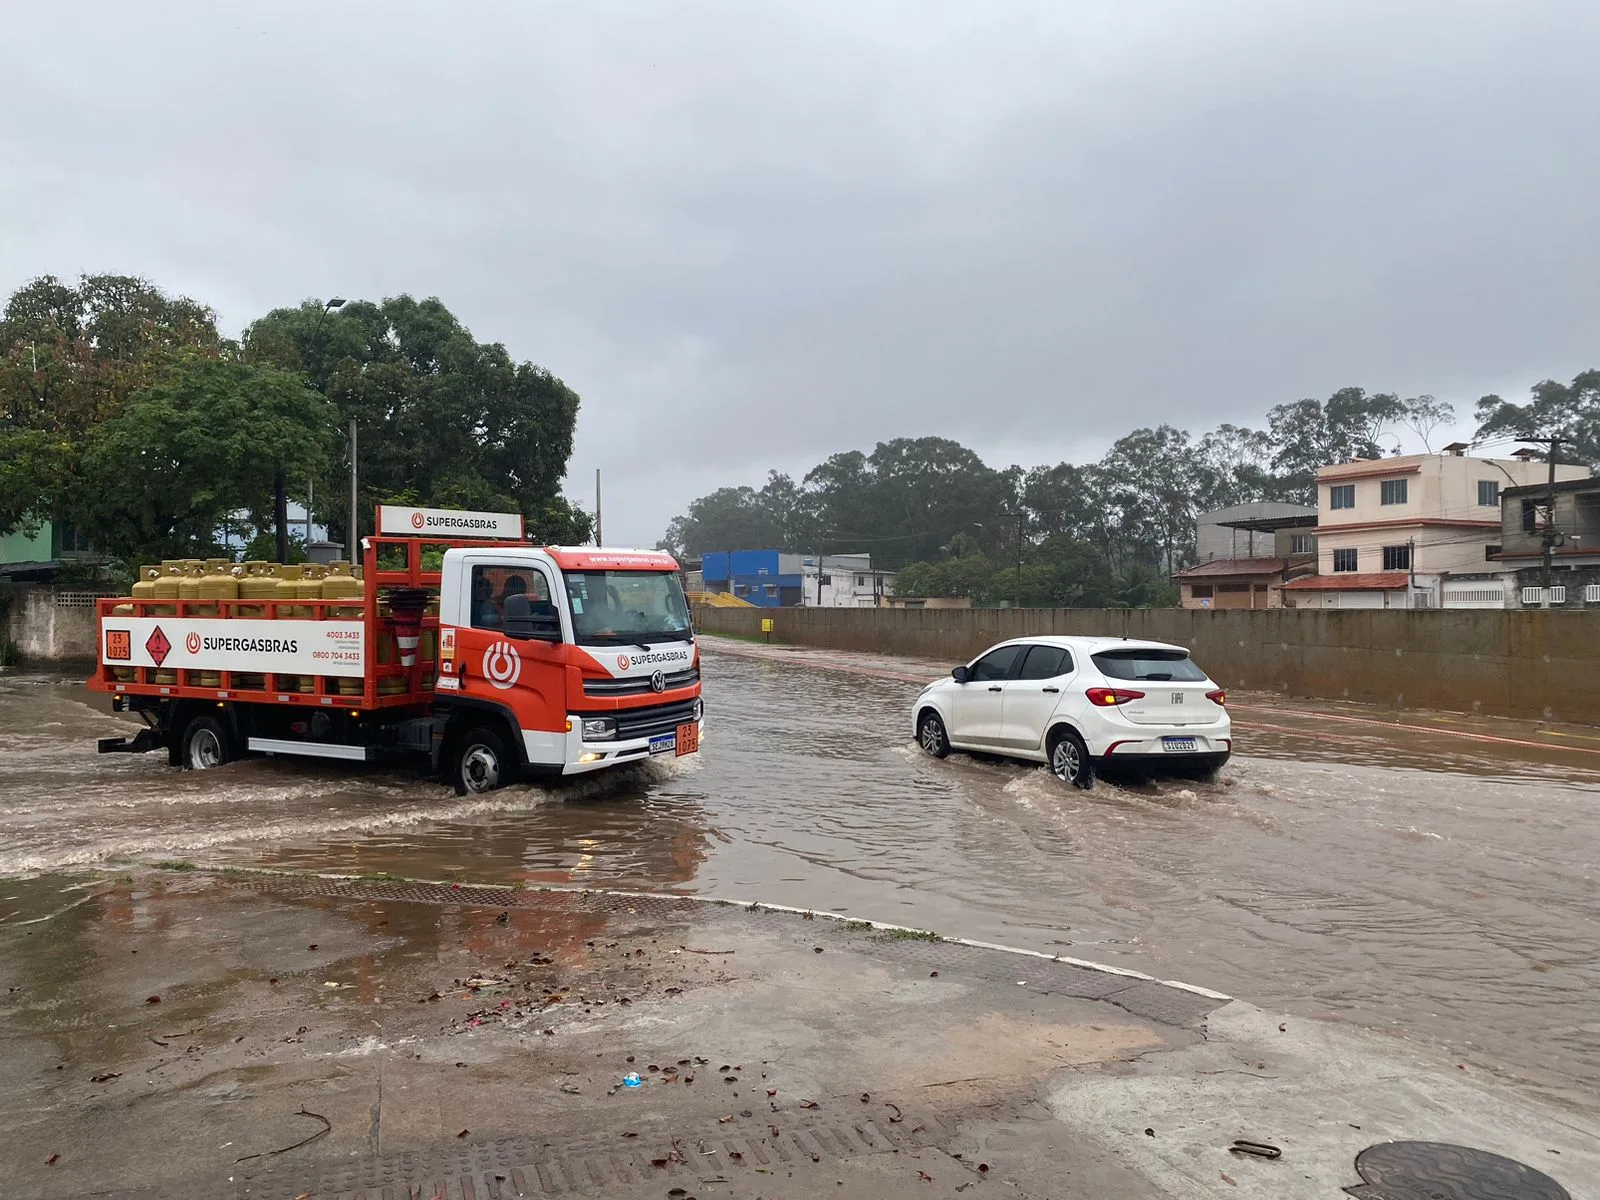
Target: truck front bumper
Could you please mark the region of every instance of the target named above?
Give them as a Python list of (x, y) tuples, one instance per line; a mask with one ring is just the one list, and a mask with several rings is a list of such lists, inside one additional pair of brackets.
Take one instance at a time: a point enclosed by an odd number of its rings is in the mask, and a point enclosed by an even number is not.
[[(654, 758), (680, 758), (697, 752), (704, 735), (704, 717), (692, 723), (696, 731), (694, 749), (679, 753), (676, 733), (623, 740), (583, 741), (580, 734), (572, 734), (571, 754), (561, 771), (562, 775), (577, 775)], [(581, 721), (574, 722), (581, 730)]]

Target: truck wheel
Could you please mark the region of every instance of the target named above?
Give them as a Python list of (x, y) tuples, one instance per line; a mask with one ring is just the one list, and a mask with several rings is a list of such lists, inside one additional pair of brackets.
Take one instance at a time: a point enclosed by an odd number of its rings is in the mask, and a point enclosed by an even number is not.
[(182, 738), (182, 761), (185, 768), (191, 770), (204, 770), (224, 765), (232, 760), (228, 735), (221, 723), (209, 716), (199, 716), (192, 719), (185, 727)]
[(457, 795), (485, 793), (513, 781), (515, 764), (500, 735), (487, 726), (478, 726), (468, 730), (457, 738), (452, 759), (452, 781)]
[(1093, 766), (1084, 743), (1076, 731), (1062, 726), (1052, 733), (1049, 744), (1049, 766), (1053, 774), (1064, 783), (1077, 788), (1088, 789), (1093, 787)]

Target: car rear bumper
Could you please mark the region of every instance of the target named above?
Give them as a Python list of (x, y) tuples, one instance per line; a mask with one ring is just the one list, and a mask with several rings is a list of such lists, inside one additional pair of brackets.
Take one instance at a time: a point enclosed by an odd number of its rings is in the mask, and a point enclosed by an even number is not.
[(1119, 754), (1096, 759), (1096, 768), (1101, 771), (1134, 770), (1187, 772), (1216, 770), (1225, 764), (1231, 756), (1229, 751), (1207, 752)]
[[(1203, 733), (1192, 727), (1182, 727), (1139, 729), (1138, 736), (1130, 736), (1128, 730), (1106, 739), (1103, 745), (1089, 747), (1094, 756), (1106, 762), (1130, 761), (1136, 759), (1157, 759), (1177, 762), (1210, 756), (1220, 756), (1225, 760), (1232, 748), (1231, 727), (1218, 730), (1215, 726)], [(1168, 739), (1180, 739), (1193, 743), (1193, 749), (1173, 749)]]

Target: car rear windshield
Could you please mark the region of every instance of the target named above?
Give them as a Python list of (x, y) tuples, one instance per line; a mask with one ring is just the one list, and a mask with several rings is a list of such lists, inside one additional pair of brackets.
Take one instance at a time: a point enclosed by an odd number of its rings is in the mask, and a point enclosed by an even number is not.
[(1107, 678), (1136, 681), (1150, 681), (1201, 682), (1206, 680), (1206, 676), (1184, 651), (1143, 648), (1112, 650), (1094, 654), (1091, 659)]

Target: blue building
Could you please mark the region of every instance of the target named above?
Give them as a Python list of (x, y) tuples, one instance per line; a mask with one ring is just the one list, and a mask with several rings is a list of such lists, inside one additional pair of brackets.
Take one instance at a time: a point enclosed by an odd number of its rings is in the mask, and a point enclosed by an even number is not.
[(709, 552), (703, 555), (701, 567), (705, 589), (711, 592), (728, 592), (753, 605), (768, 607), (799, 606), (802, 602), (802, 560), (800, 555), (784, 553), (777, 550), (744, 550), (728, 552)]

